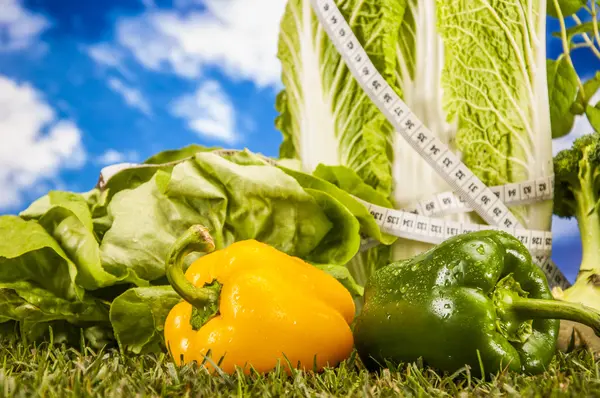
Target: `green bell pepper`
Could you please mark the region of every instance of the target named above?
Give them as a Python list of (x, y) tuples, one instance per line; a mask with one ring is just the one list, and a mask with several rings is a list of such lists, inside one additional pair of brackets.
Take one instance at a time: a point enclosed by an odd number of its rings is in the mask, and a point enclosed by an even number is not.
[(486, 230), (454, 237), (415, 257), (391, 264), (378, 270), (367, 283), (364, 296), (365, 302), (361, 314), (357, 317), (354, 330), (355, 346), (362, 361), (372, 370), (390, 363), (412, 362), (421, 357), (426, 364), (438, 369), (453, 372), (467, 365), (471, 367), (472, 372), (481, 376), (505, 369), (533, 374), (543, 372), (555, 355), (560, 319), (566, 319), (586, 324), (600, 334), (600, 313), (578, 304), (553, 300), (544, 272), (532, 262), (529, 252), (518, 239), (502, 231)]

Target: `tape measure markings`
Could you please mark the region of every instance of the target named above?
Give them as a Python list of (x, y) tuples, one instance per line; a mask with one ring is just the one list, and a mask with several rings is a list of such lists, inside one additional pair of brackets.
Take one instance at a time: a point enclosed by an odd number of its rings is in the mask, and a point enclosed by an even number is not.
[(472, 208), (486, 221), (491, 224), (511, 228), (520, 226), (517, 219), (497, 196), (476, 176), (417, 118), (378, 72), (355, 36), (333, 0), (310, 0), (316, 14), (325, 30), (352, 73), (366, 93), (385, 115), (408, 143), (454, 188), (461, 193)]
[[(493, 226), (482, 226), (475, 224), (464, 224), (428, 217), (435, 212), (419, 201), (413, 213), (383, 208), (364, 202), (383, 230), (397, 236), (433, 243), (438, 243), (454, 234), (457, 230), (463, 233), (485, 229), (501, 229), (517, 236), (532, 253), (551, 253), (552, 234), (548, 232), (524, 229), (505, 204), (513, 199), (512, 204), (525, 203), (551, 198), (554, 186), (554, 178), (548, 177), (533, 181), (505, 185), (503, 190), (489, 188), (465, 165), (418, 119), (378, 72), (333, 0), (311, 0), (311, 4), (321, 24), (352, 74), (366, 93), (402, 136), (441, 176), (458, 194), (453, 192), (438, 194), (428, 203), (447, 212), (461, 207), (467, 211), (474, 210), (487, 222)], [(535, 259), (539, 264), (553, 269), (552, 276), (559, 274), (562, 279), (566, 281), (559, 269), (549, 262), (543, 264), (549, 256), (543, 254)], [(380, 225), (383, 217), (384, 224), (389, 215), (397, 222), (401, 222), (400, 227)], [(544, 192), (550, 185), (550, 193)], [(539, 194), (536, 188), (542, 188)]]
[[(490, 190), (504, 203), (508, 206), (513, 206), (533, 203), (544, 200), (548, 200), (553, 198), (553, 186), (551, 183), (554, 177), (546, 177), (544, 178), (498, 186), (490, 187)], [(408, 206), (403, 210), (429, 216), (441, 216), (445, 215), (472, 211), (472, 209), (462, 195), (451, 191), (441, 192), (426, 199), (421, 200), (415, 204)]]
[[(533, 263), (537, 265), (544, 273), (551, 287), (556, 286), (566, 289), (570, 284), (560, 269), (551, 262), (552, 238), (552, 233), (547, 231), (522, 229), (518, 228), (509, 229), (486, 225), (463, 223), (428, 217), (400, 210), (391, 209), (368, 203), (357, 198), (357, 200), (365, 205), (383, 232), (405, 239), (420, 241), (437, 245), (452, 237), (467, 233), (490, 229), (505, 231), (516, 237), (527, 248), (531, 255)], [(370, 238), (361, 240), (361, 252), (381, 244), (377, 240)]]
[(486, 225), (456, 222), (412, 213), (400, 210), (386, 208), (355, 198), (366, 207), (382, 230), (388, 234), (403, 238), (417, 240), (434, 244), (438, 244), (449, 238), (462, 234), (487, 229), (502, 230), (518, 238), (531, 253), (540, 253), (547, 254), (551, 252), (552, 246), (552, 233), (547, 231), (525, 229), (521, 228), (506, 228)]

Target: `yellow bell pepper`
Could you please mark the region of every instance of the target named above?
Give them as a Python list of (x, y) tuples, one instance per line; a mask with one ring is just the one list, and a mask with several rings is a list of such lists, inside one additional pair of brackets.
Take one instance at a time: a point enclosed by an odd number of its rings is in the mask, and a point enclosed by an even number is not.
[[(354, 302), (349, 292), (332, 276), (298, 258), (290, 256), (256, 240), (248, 240), (237, 242), (222, 250), (214, 252), (214, 243), (207, 230), (201, 226), (193, 226), (173, 246), (167, 262), (167, 275), (172, 286), (185, 300), (174, 307), (167, 317), (164, 333), (169, 351), (178, 365), (195, 361), (213, 372), (215, 363), (226, 373), (234, 373), (236, 365), (248, 373), (251, 367), (260, 372), (266, 372), (275, 368), (278, 362), (289, 372), (288, 364), (308, 370), (321, 370), (326, 366), (334, 366), (349, 356), (353, 348), (353, 338), (350, 326), (355, 313)], [(184, 276), (182, 266), (183, 257), (194, 251), (209, 252), (191, 264)], [(206, 360), (207, 355), (213, 362)]]

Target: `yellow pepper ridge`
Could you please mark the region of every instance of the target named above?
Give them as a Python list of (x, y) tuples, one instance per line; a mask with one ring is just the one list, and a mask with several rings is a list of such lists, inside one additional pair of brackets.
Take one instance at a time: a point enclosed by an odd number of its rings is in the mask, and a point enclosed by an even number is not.
[[(222, 250), (214, 251), (214, 244), (206, 228), (194, 225), (173, 246), (167, 262), (167, 275), (172, 286), (186, 300), (174, 306), (167, 318), (164, 331), (166, 342), (171, 354), (178, 365), (195, 361), (213, 371), (210, 361), (204, 360), (210, 349), (210, 357), (225, 373), (234, 373), (236, 365), (249, 374), (251, 367), (260, 372), (271, 371), (279, 363), (287, 369), (287, 363), (308, 370), (321, 370), (327, 366), (334, 366), (349, 356), (353, 348), (353, 338), (350, 326), (355, 314), (354, 302), (349, 292), (335, 278), (298, 258), (290, 256), (266, 244), (253, 240), (239, 241)], [(209, 253), (194, 262), (183, 275), (182, 264), (183, 257), (194, 251)], [(195, 330), (192, 324), (192, 313), (207, 321)]]

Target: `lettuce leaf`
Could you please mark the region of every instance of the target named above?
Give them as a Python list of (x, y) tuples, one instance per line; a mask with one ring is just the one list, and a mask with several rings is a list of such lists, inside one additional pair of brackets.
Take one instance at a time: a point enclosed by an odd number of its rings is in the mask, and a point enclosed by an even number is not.
[[(341, 215), (335, 214), (336, 220), (331, 220), (325, 210), (331, 212), (336, 206), (334, 199), (320, 195), (318, 200), (284, 172), (270, 165), (239, 165), (214, 154), (206, 152), (197, 154), (194, 159), (181, 163), (174, 167), (171, 173), (160, 171), (149, 181), (134, 189), (119, 192), (108, 206), (108, 212), (113, 222), (111, 227), (105, 234), (100, 247), (103, 265), (116, 274), (123, 274), (130, 271), (144, 280), (154, 280), (164, 276), (164, 260), (172, 243), (193, 224), (201, 224), (209, 228), (218, 250), (238, 240), (257, 239), (289, 254), (323, 263), (345, 263), (358, 249), (356, 243), (346, 239), (336, 239), (336, 235), (354, 233), (358, 236), (358, 223), (346, 209), (337, 207), (338, 211), (346, 211)], [(332, 247), (347, 253), (339, 257), (331, 251)], [(343, 228), (334, 228), (334, 222), (338, 224), (343, 220)]]
[[(362, 287), (356, 284), (345, 266), (359, 251), (361, 233), (384, 239), (364, 206), (346, 192), (326, 181), (307, 174), (275, 166), (249, 151), (201, 151), (169, 163), (136, 167), (119, 171), (102, 186), (83, 194), (53, 191), (36, 201), (19, 216), (0, 216), (0, 233), (5, 238), (0, 243), (0, 296), (4, 299), (0, 309), (0, 323), (16, 321), (23, 337), (29, 339), (48, 338), (50, 328), (67, 340), (72, 338), (77, 327), (97, 345), (114, 339), (126, 350), (137, 353), (161, 350), (162, 323), (168, 312), (180, 299), (171, 289), (165, 276), (165, 260), (171, 244), (193, 224), (208, 226), (219, 250), (238, 240), (257, 239), (291, 255), (299, 257), (332, 274), (355, 296), (362, 294)], [(187, 258), (191, 262), (202, 253)]]
[(110, 310), (110, 318), (117, 341), (124, 350), (138, 354), (148, 352), (157, 352), (166, 349), (163, 333), (165, 321), (171, 309), (181, 301), (181, 297), (169, 286), (156, 286), (158, 287), (136, 288), (130, 289), (118, 297), (112, 302)]

